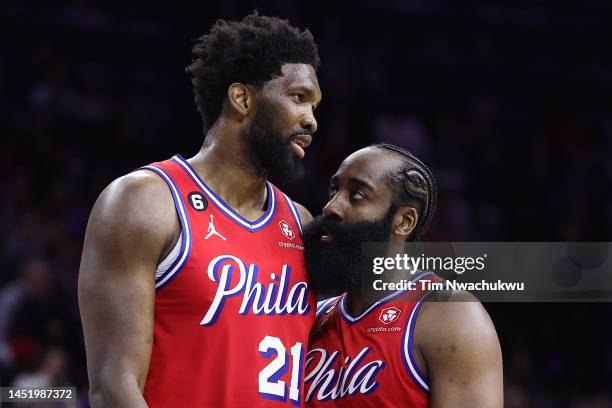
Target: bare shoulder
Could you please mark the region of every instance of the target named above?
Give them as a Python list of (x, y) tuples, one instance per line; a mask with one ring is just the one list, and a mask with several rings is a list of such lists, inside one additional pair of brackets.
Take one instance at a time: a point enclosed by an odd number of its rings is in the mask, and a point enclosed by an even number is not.
[(306, 225), (312, 221), (313, 217), (311, 213), (302, 205), (296, 202), (294, 202), (300, 217), (302, 225)]
[(448, 373), (451, 368), (460, 370), (467, 375), (467, 370), (471, 367), (484, 372), (484, 367), (493, 367), (492, 372), (497, 372), (501, 364), (501, 351), (497, 334), (491, 318), (483, 306), (474, 295), (468, 292), (443, 292), (434, 295), (431, 301), (424, 302), (417, 318), (415, 333), (415, 342), (431, 370), (439, 369)]
[(96, 204), (101, 203), (111, 203), (119, 201), (118, 204), (124, 200), (128, 199), (130, 204), (134, 204), (141, 200), (154, 198), (160, 200), (168, 199), (166, 204), (172, 201), (171, 195), (164, 181), (158, 176), (152, 172), (147, 170), (139, 170), (123, 176), (113, 181), (103, 190)]
[(141, 240), (144, 234), (163, 240), (169, 240), (178, 224), (171, 193), (165, 182), (158, 176), (149, 171), (140, 170), (121, 177), (115, 180), (105, 188), (98, 198), (91, 212), (87, 231), (98, 235), (113, 236), (129, 240), (138, 236)]
[(427, 339), (431, 336), (437, 337), (443, 334), (442, 338), (449, 339), (453, 337), (458, 337), (480, 339), (487, 335), (497, 337), (494, 327), (489, 315), (480, 302), (473, 294), (463, 291), (455, 291), (451, 292), (440, 292), (431, 295), (429, 301), (423, 303), (417, 322), (420, 331)]

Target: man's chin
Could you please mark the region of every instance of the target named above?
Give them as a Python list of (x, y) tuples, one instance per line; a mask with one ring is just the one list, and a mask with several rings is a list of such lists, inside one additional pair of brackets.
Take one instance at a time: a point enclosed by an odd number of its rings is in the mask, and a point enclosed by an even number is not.
[(306, 251), (306, 261), (309, 273), (310, 286), (320, 295), (337, 295), (360, 285), (360, 277), (356, 267), (357, 266), (352, 264), (348, 255), (343, 253), (340, 247), (334, 243), (327, 243), (319, 242), (316, 250)]
[(275, 184), (281, 186), (286, 184), (286, 183), (294, 181), (299, 178), (304, 174), (304, 169), (302, 164), (300, 160), (296, 157), (290, 159), (281, 166), (275, 166), (267, 170), (268, 178), (271, 181)]

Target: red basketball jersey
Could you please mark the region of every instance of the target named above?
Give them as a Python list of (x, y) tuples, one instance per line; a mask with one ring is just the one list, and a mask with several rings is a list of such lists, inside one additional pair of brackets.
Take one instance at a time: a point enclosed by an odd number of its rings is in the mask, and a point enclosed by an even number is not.
[(415, 363), (412, 352), (415, 322), (418, 311), (427, 292), (422, 289), (421, 283), (429, 279), (436, 282), (440, 279), (431, 272), (423, 272), (411, 279), (416, 285), (416, 289), (395, 292), (379, 300), (357, 317), (351, 316), (347, 311), (345, 300), (346, 294), (320, 302), (306, 360), (305, 386), (306, 390), (306, 404), (313, 407), (402, 407), (421, 408), (429, 406), (429, 386), (426, 378)]
[(177, 155), (169, 160), (143, 167), (157, 174), (169, 185), (182, 229), (179, 251), (171, 265), (166, 265), (163, 273), (156, 275), (153, 349), (144, 394), (149, 407), (272, 407), (303, 404), (303, 357), (315, 314), (315, 299), (307, 287), (299, 215), (292, 201), (272, 184), (267, 183), (267, 210), (259, 220), (249, 221), (238, 214), (210, 189), (185, 159)]

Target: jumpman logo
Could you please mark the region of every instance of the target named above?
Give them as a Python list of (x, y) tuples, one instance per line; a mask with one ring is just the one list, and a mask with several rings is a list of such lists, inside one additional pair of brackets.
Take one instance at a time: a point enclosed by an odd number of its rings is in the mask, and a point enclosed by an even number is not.
[(215, 235), (219, 237), (225, 242), (226, 238), (216, 231), (216, 229), (214, 225), (213, 216), (214, 215), (210, 214), (210, 220), (208, 226), (208, 233), (205, 237), (204, 239), (206, 240)]

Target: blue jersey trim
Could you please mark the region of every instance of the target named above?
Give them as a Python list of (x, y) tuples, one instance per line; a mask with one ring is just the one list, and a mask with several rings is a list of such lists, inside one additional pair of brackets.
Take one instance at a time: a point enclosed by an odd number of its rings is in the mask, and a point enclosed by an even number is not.
[(303, 234), (303, 230), (300, 216), (298, 211), (294, 203), (287, 195), (283, 193), (283, 195), (295, 220), (300, 232), (300, 234)]
[[(347, 312), (345, 304), (346, 302), (346, 295), (345, 293), (339, 303), (340, 314), (345, 321), (350, 324), (355, 323), (363, 318), (368, 314), (379, 306), (387, 303), (404, 294), (407, 290), (399, 290), (384, 297), (380, 299), (374, 303), (361, 314), (357, 317), (353, 317)], [(427, 271), (423, 271), (422, 273), (416, 275), (408, 281), (415, 281), (420, 279), (431, 272)]]
[(159, 175), (167, 184), (171, 192), (183, 233), (181, 248), (178, 255), (175, 260), (170, 266), (155, 282), (155, 286), (156, 290), (161, 288), (166, 285), (175, 278), (185, 265), (190, 255), (192, 244), (192, 238), (189, 220), (178, 189), (171, 177), (162, 169), (153, 165), (149, 165), (141, 168), (152, 171)]
[(433, 292), (429, 292), (424, 294), (413, 309), (407, 322), (402, 341), (402, 349), (401, 351), (402, 357), (405, 367), (413, 381), (420, 389), (429, 394), (430, 390), (429, 383), (426, 376), (421, 372), (413, 356), (414, 331), (419, 310), (426, 297)]
[(268, 200), (268, 205), (265, 213), (258, 220), (251, 222), (240, 215), (209, 187), (206, 184), (199, 176), (193, 167), (180, 155), (176, 155), (171, 160), (178, 164), (207, 195), (213, 203), (223, 214), (242, 227), (252, 232), (259, 231), (269, 224), (274, 217), (277, 205), (276, 200), (276, 195), (270, 183), (266, 181), (266, 187)]
[(317, 307), (316, 316), (317, 317), (328, 308), (331, 303), (335, 300), (340, 296), (336, 296), (321, 301), (317, 303)]
[(296, 406), (301, 406), (301, 401), (302, 389), (304, 385), (303, 381), (302, 381), (304, 369), (305, 353), (305, 349), (303, 344), (300, 344), (300, 348), (298, 372), (298, 382), (297, 380), (298, 388), (298, 396), (296, 400), (291, 399), (292, 403)]

